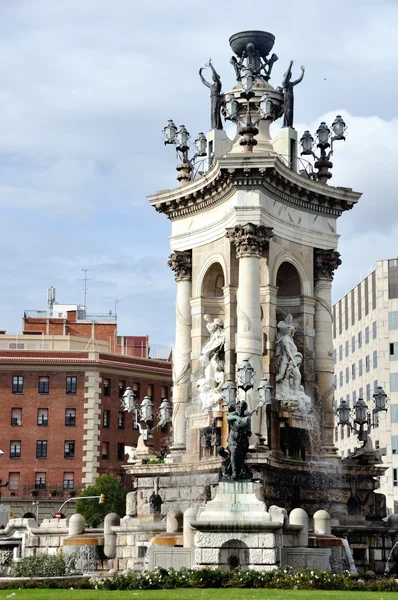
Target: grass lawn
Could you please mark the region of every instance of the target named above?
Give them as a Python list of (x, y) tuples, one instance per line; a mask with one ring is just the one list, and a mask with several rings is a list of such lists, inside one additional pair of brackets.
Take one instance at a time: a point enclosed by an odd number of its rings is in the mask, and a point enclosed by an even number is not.
[(68, 590), (19, 589), (15, 590), (0, 590), (0, 600), (6, 599), (11, 600), (134, 600), (286, 600), (375, 600), (398, 600), (398, 592), (368, 592), (320, 591), (250, 589), (188, 589), (144, 591)]

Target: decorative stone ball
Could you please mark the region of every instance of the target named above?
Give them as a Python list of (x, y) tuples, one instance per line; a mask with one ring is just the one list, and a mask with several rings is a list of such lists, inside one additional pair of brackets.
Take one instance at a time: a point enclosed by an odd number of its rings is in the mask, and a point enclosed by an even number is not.
[(80, 534), (84, 533), (86, 523), (84, 518), (81, 514), (77, 513), (73, 515), (72, 515), (69, 520), (69, 536), (80, 535)]

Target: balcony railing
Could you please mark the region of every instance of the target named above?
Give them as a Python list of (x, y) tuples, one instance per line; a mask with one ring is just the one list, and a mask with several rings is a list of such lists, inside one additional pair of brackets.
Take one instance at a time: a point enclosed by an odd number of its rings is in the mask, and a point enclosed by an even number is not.
[(5, 487), (1, 488), (1, 497), (6, 498), (13, 497), (25, 499), (35, 499), (42, 500), (50, 498), (54, 498), (67, 499), (71, 494), (77, 496), (80, 492), (80, 488), (75, 487), (72, 480), (66, 480), (63, 482), (51, 483), (39, 483), (41, 484), (32, 483), (25, 485), (15, 486), (9, 485), (6, 489)]

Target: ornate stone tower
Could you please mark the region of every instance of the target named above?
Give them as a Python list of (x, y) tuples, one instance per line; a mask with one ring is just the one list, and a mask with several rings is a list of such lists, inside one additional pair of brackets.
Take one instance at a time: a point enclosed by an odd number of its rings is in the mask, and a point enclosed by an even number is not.
[[(227, 436), (226, 407), (221, 398), (222, 384), (228, 379), (235, 380), (236, 370), (243, 359), (248, 359), (255, 371), (255, 386), (247, 395), (249, 410), (253, 411), (252, 462), (282, 464), (287, 461), (334, 457), (334, 427), (331, 289), (334, 271), (339, 264), (337, 218), (357, 202), (361, 195), (349, 189), (327, 185), (332, 164), (324, 151), (315, 164), (317, 174), (297, 158), (298, 137), (293, 125), (293, 88), (302, 78), (292, 83), (290, 66), (280, 87), (273, 88), (269, 82), (275, 55), (269, 56), (275, 39), (270, 33), (255, 31), (236, 34), (230, 40), (237, 83), (228, 93), (221, 94), (218, 74), (210, 63), (214, 84), (210, 83), (212, 122), (219, 126), (207, 134), (207, 145), (199, 136), (195, 158), (189, 160), (186, 131), (177, 130), (171, 121), (165, 129), (166, 142), (176, 144), (182, 160), (178, 166), (180, 187), (155, 194), (149, 198), (151, 205), (170, 219), (172, 228), (170, 265), (177, 283), (176, 320), (176, 339), (174, 355), (174, 405), (172, 458), (174, 462), (211, 461), (217, 447)], [(270, 381), (274, 391), (269, 404), (258, 406), (257, 388), (263, 375)], [(231, 141), (220, 127), (217, 112), (236, 124), (236, 137)], [(274, 138), (270, 138), (269, 125), (285, 114), (284, 124)], [(206, 152), (207, 169), (198, 175), (194, 162)], [(334, 139), (343, 139), (341, 132), (336, 127)], [(318, 423), (319, 436), (314, 430), (313, 422)]]

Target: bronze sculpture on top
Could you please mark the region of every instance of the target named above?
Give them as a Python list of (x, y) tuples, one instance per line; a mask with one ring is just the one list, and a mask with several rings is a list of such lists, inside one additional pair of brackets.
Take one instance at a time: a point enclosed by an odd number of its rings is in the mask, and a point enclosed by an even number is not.
[(294, 115), (294, 87), (302, 81), (304, 76), (305, 69), (302, 65), (301, 70), (301, 75), (297, 80), (291, 81), (293, 61), (290, 62), (288, 69), (284, 75), (282, 85), (284, 96), (284, 118), (283, 127), (293, 127)]
[(211, 83), (205, 80), (202, 74), (203, 68), (199, 68), (199, 75), (203, 84), (211, 90), (210, 94), (211, 98), (211, 129), (215, 129), (222, 130), (223, 126), (221, 118), (221, 93), (222, 85), (220, 77), (214, 68), (210, 58), (207, 66), (211, 69), (213, 82)]
[(248, 480), (252, 479), (252, 473), (245, 461), (249, 446), (249, 439), (252, 435), (251, 420), (251, 415), (248, 411), (247, 403), (244, 401), (240, 401), (230, 407), (227, 419), (229, 426), (228, 445), (226, 450), (222, 447), (218, 447), (218, 454), (223, 458), (220, 470), (220, 480)]
[(248, 94), (256, 78), (261, 78), (268, 82), (274, 64), (278, 59), (277, 54), (272, 54), (270, 58), (267, 58), (275, 42), (275, 38), (271, 33), (260, 31), (245, 31), (233, 35), (229, 40), (230, 46), (234, 52), (239, 58), (233, 56), (230, 61), (234, 68), (237, 81), (241, 81), (245, 91)]

